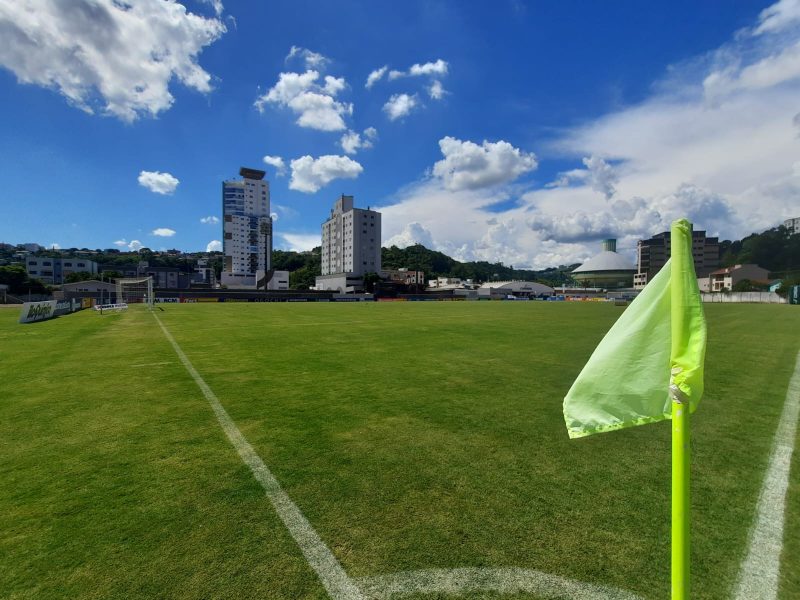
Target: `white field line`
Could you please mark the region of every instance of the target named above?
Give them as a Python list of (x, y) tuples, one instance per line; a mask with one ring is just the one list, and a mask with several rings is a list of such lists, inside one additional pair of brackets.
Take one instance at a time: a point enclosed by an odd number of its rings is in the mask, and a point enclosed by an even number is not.
[(230, 417), (214, 393), (198, 373), (180, 347), (155, 313), (152, 313), (156, 320), (181, 361), (210, 404), (222, 428), (242, 459), (262, 486), (278, 515), (298, 545), (309, 564), (314, 570), (331, 598), (335, 600), (354, 600), (363, 598), (362, 594), (346, 573), (341, 565), (298, 508), (292, 501)]
[(435, 593), (461, 596), (478, 592), (494, 592), (505, 594), (524, 592), (535, 593), (545, 598), (570, 598), (574, 600), (639, 600), (638, 596), (621, 590), (576, 581), (530, 569), (508, 568), (471, 568), (437, 569), (403, 572), (385, 576), (364, 578), (354, 581), (349, 578), (341, 565), (298, 508), (292, 501), (230, 417), (214, 393), (193, 366), (176, 341), (154, 312), (154, 317), (184, 366), (207, 399), (228, 438), (264, 489), (268, 498), (328, 593), (333, 600), (346, 600), (387, 599), (415, 594)]
[(768, 467), (762, 486), (756, 510), (756, 516), (750, 536), (747, 554), (741, 565), (735, 595), (736, 600), (774, 600), (777, 596), (779, 584), (780, 561), (783, 544), (784, 517), (791, 462), (794, 447), (798, 417), (800, 413), (800, 352), (787, 391), (787, 395), (774, 439)]
[(535, 570), (515, 568), (458, 568), (454, 569), (434, 569), (402, 572), (384, 576), (360, 578), (357, 582), (367, 597), (376, 600), (388, 600), (416, 594), (431, 595), (461, 596), (478, 592), (504, 594), (530, 593), (546, 598), (569, 598), (573, 600), (639, 600), (638, 596), (622, 590), (579, 582)]

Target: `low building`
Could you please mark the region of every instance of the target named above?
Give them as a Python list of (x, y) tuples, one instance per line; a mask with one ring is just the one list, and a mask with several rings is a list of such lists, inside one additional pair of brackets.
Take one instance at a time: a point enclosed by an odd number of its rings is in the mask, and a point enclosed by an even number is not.
[(73, 273), (84, 272), (92, 274), (98, 274), (98, 265), (93, 261), (83, 258), (61, 257), (57, 258), (34, 255), (29, 255), (25, 257), (25, 263), (26, 271), (29, 277), (39, 280), (46, 284), (59, 285), (63, 284), (68, 275)]
[(708, 290), (712, 292), (731, 291), (735, 285), (741, 281), (746, 280), (765, 285), (769, 283), (769, 272), (755, 264), (739, 264), (716, 270), (709, 274), (708, 279)]
[(56, 299), (85, 298), (93, 298), (99, 303), (112, 303), (116, 302), (116, 284), (112, 282), (92, 280), (63, 284), (60, 291), (53, 294)]
[(507, 299), (522, 298), (537, 298), (548, 297), (554, 295), (554, 288), (540, 283), (528, 281), (495, 281), (482, 284), (477, 291), (478, 298), (503, 298)]
[(570, 273), (576, 281), (589, 287), (614, 288), (612, 289), (631, 287), (636, 268), (629, 260), (616, 252), (616, 239), (607, 239), (602, 242), (602, 252), (591, 258)]
[(384, 279), (390, 281), (407, 285), (425, 285), (424, 272), (422, 271), (415, 271), (403, 268), (393, 270), (391, 269), (381, 271), (380, 276)]
[(428, 288), (443, 289), (456, 289), (463, 288), (465, 284), (460, 278), (442, 277), (438, 277), (437, 279), (429, 280), (428, 283)]

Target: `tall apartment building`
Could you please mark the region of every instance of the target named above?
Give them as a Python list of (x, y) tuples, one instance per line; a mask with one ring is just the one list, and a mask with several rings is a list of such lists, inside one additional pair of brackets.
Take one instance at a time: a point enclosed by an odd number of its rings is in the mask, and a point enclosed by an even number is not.
[(796, 234), (800, 233), (800, 217), (796, 217), (789, 219), (785, 220), (783, 224), (792, 234)]
[[(656, 274), (665, 265), (671, 254), (670, 232), (663, 232), (645, 240), (639, 240), (637, 244), (637, 271), (634, 277), (634, 288), (639, 289), (643, 288)], [(717, 237), (706, 237), (706, 231), (692, 231), (692, 252), (695, 270), (698, 277), (707, 277), (711, 272), (719, 267), (719, 242)]]
[(232, 287), (265, 287), (273, 275), (271, 263), (273, 240), (273, 223), (270, 214), (270, 200), (269, 183), (264, 180), (265, 172), (260, 170), (242, 167), (240, 173), (242, 179), (223, 181), (222, 188), (223, 227), (223, 248), (224, 260), (221, 278), (221, 284)]
[(381, 213), (372, 210), (353, 208), (354, 197), (343, 195), (335, 203), (329, 219), (322, 224), (321, 277), (317, 278), (317, 289), (325, 290), (352, 291), (363, 284), (363, 274), (381, 272)]

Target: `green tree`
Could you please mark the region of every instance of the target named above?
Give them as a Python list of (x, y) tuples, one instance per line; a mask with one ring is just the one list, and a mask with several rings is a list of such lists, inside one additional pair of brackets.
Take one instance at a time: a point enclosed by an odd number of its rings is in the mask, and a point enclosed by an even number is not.
[(68, 274), (65, 279), (65, 283), (72, 283), (90, 280), (95, 279), (97, 276), (85, 271), (78, 272), (73, 272)]

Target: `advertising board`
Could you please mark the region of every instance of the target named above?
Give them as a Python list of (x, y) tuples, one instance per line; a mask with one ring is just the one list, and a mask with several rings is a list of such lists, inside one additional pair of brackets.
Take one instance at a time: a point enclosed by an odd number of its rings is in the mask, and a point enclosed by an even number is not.
[(25, 302), (20, 314), (19, 323), (27, 323), (45, 320), (55, 316), (57, 301), (51, 300), (52, 301), (32, 302)]

